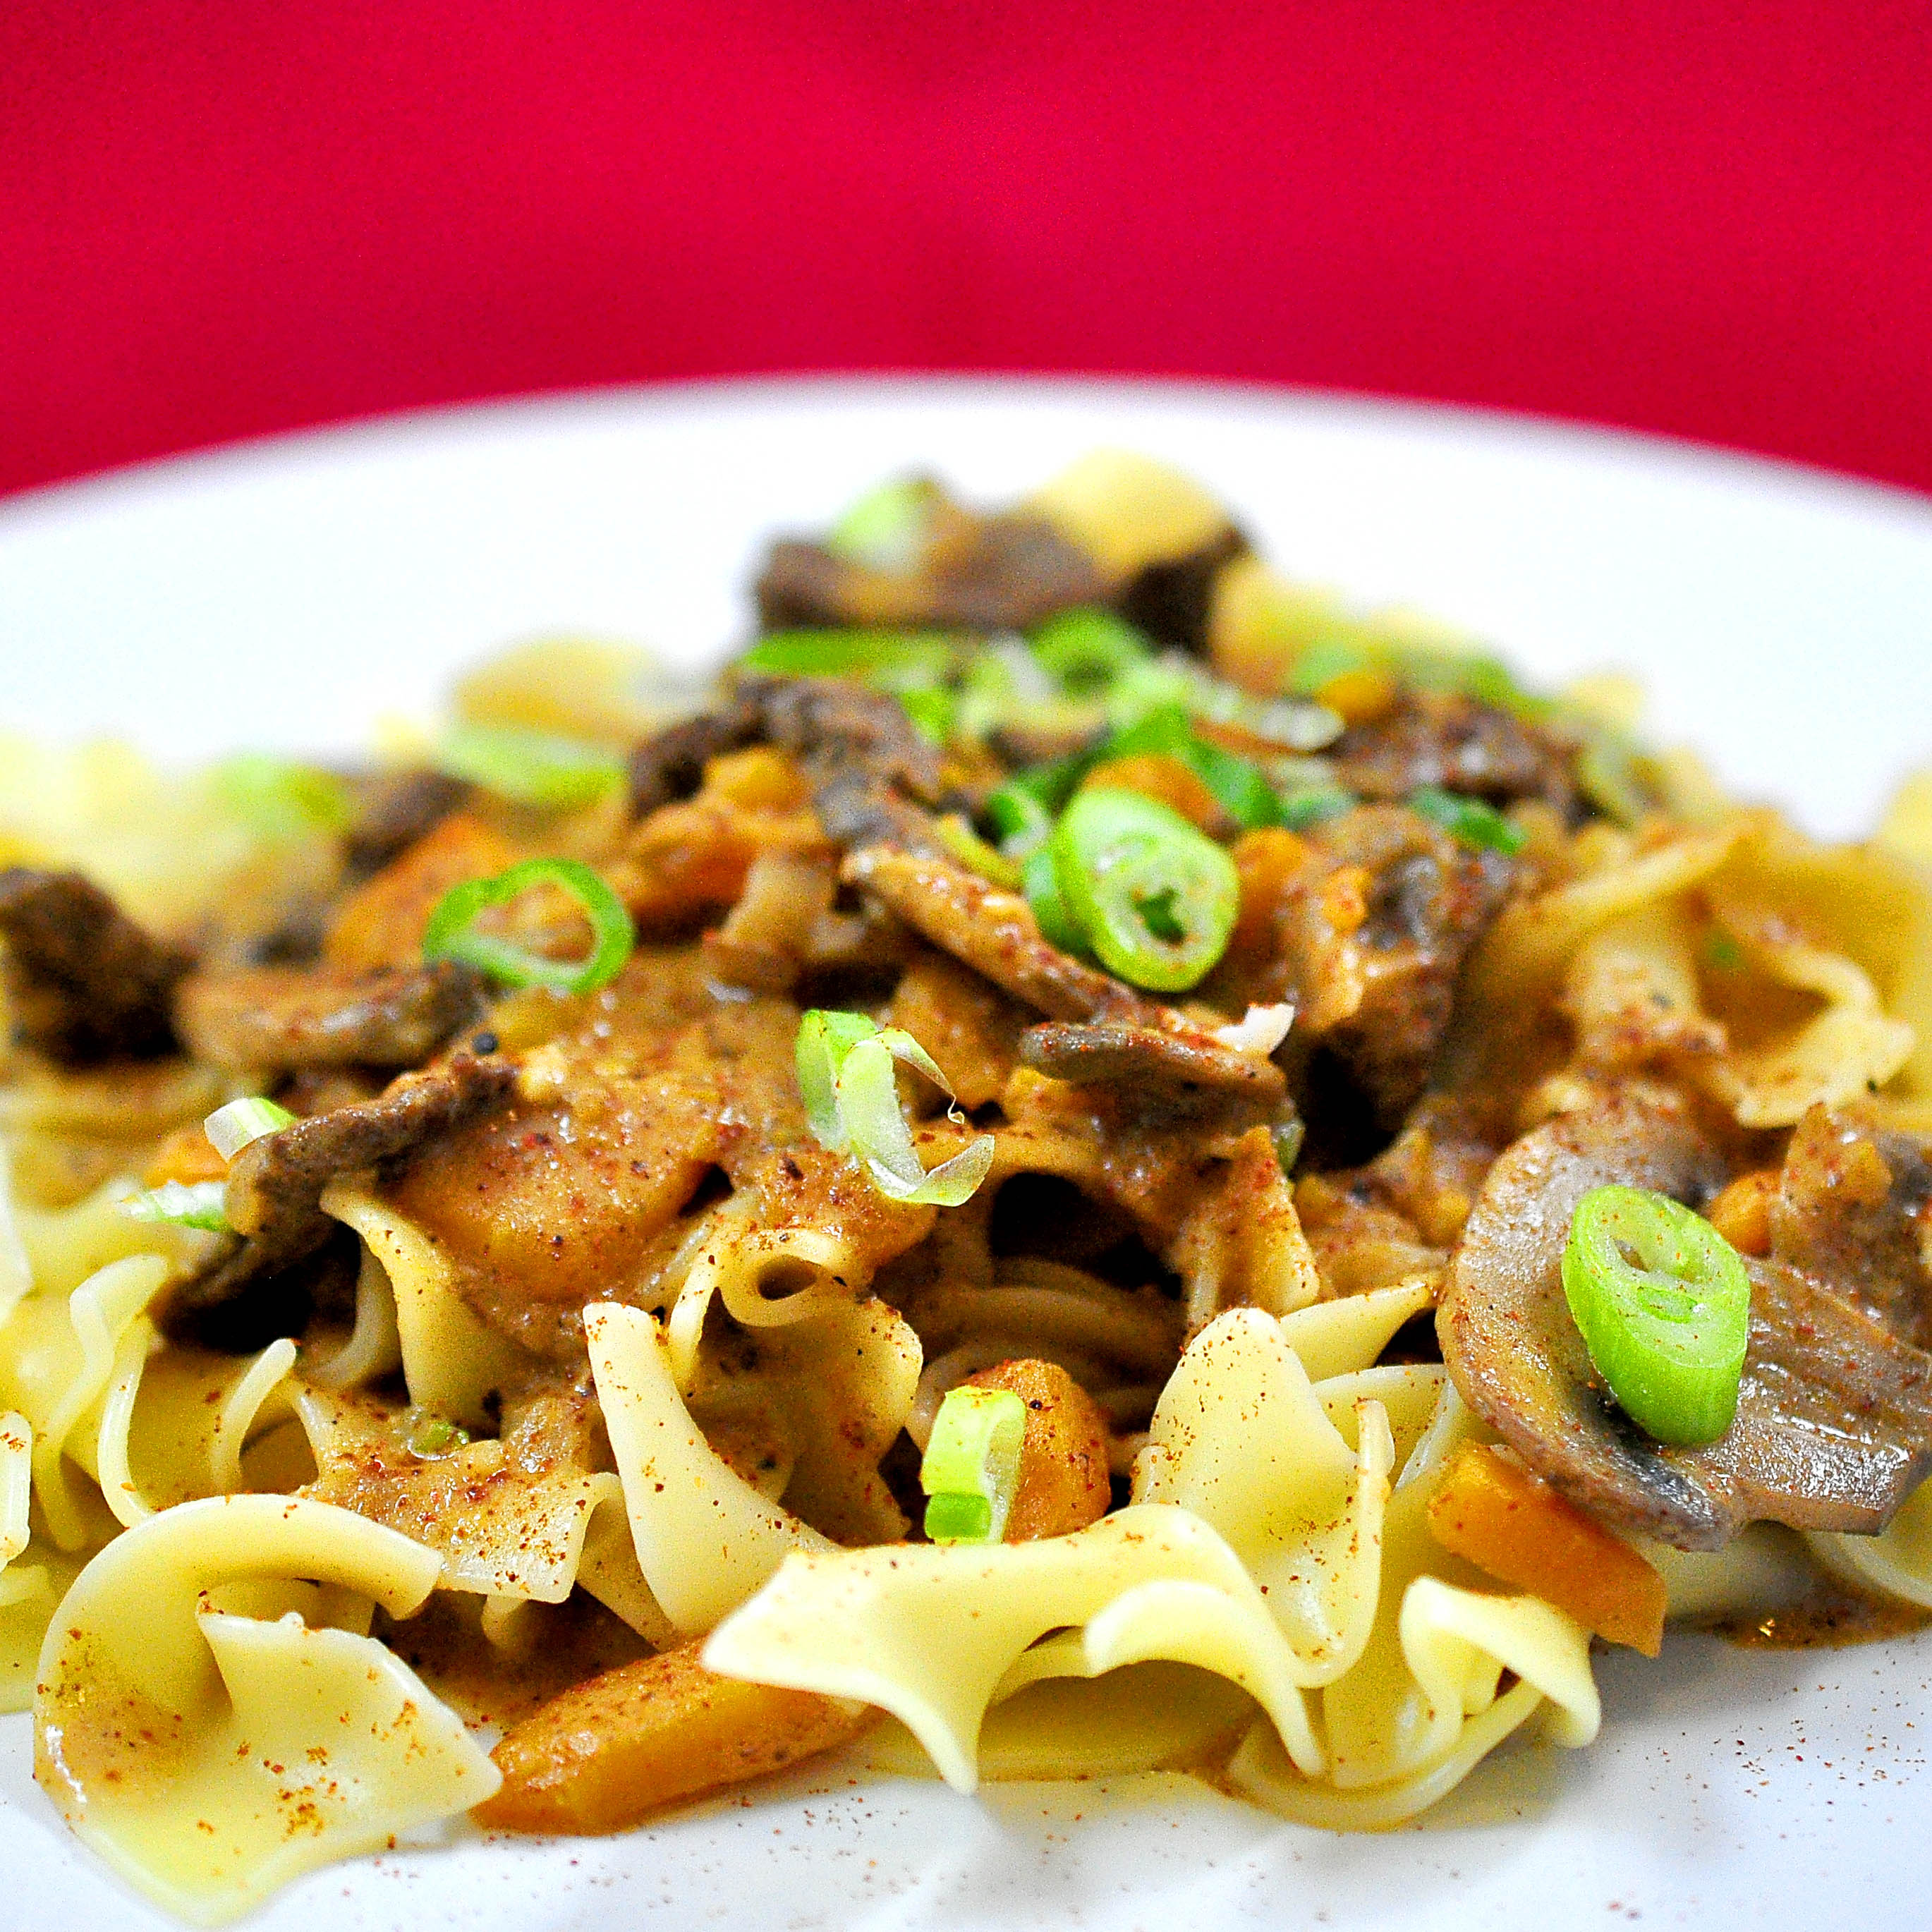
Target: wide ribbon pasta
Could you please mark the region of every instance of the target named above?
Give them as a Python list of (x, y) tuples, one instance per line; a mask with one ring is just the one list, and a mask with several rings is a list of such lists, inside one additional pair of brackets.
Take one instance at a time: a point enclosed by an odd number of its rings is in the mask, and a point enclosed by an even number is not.
[(364, 1634), (370, 1602), (401, 1616), (420, 1606), (440, 1574), (437, 1554), (360, 1516), (312, 1500), (250, 1495), (186, 1503), (128, 1529), (90, 1564), (69, 1592), (40, 1658), (35, 1774), (78, 1834), (129, 1881), (182, 1916), (209, 1924), (234, 1917), (300, 1873), (463, 1810), (494, 1793), (501, 1774), (457, 1718), (387, 1647)]

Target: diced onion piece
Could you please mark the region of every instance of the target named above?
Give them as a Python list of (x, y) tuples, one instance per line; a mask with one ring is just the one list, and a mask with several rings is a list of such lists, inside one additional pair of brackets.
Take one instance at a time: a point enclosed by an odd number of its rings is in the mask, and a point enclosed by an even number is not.
[(1271, 1054), (1288, 1034), (1297, 1012), (1292, 1004), (1282, 1003), (1264, 1006), (1250, 1005), (1240, 1021), (1214, 1029), (1213, 1036), (1220, 1043), (1234, 1050), (1264, 1054)]
[(293, 1124), (296, 1117), (287, 1110), (264, 1098), (249, 1096), (229, 1102), (207, 1116), (203, 1124), (207, 1138), (224, 1161), (229, 1160), (252, 1142)]
[(121, 1203), (122, 1211), (136, 1220), (194, 1228), (212, 1232), (231, 1232), (226, 1214), (226, 1184), (217, 1180), (186, 1185), (171, 1180), (155, 1188), (134, 1194)]
[(935, 1543), (996, 1543), (1002, 1540), (1018, 1486), (1028, 1409), (1018, 1395), (1009, 1390), (962, 1386), (947, 1391), (936, 1415), (921, 1466), (921, 1482), (929, 1498), (925, 1521), (926, 1534)]

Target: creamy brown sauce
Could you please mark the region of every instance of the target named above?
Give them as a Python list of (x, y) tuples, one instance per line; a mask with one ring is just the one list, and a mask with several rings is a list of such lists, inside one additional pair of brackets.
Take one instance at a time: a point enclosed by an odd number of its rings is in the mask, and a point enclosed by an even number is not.
[(1758, 1619), (1729, 1619), (1712, 1626), (1718, 1634), (1744, 1648), (1782, 1650), (1839, 1648), (1910, 1634), (1932, 1623), (1932, 1613), (1892, 1600), (1868, 1595), (1821, 1579), (1803, 1598)]
[(477, 1616), (478, 1599), (438, 1592), (421, 1614), (379, 1631), (391, 1648), (471, 1726), (508, 1728), (572, 1685), (650, 1654), (650, 1646), (602, 1606), (578, 1590), (562, 1605), (532, 1604), (525, 1613), (531, 1620), (529, 1647), (514, 1655), (488, 1643), (481, 1633)]

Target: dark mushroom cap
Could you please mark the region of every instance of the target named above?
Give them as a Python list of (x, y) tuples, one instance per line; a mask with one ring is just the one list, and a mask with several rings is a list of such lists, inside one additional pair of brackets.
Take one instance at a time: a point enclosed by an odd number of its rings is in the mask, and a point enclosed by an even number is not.
[(1653, 1190), (1694, 1206), (1708, 1199), (1727, 1178), (1718, 1150), (1683, 1113), (1628, 1100), (1551, 1122), (1518, 1141), (1492, 1169), (1450, 1268), (1438, 1322), (1444, 1360), (1468, 1405), (1547, 1480), (1611, 1527), (1693, 1550), (1720, 1547), (1748, 1522), (1766, 1519), (1801, 1528), (1874, 1532), (1884, 1526), (1932, 1463), (1932, 1358), (1874, 1320), (1844, 1294), (1778, 1259), (1747, 1263), (1752, 1281), (1752, 1330), (1736, 1416), (1725, 1437), (1701, 1448), (1668, 1448), (1645, 1436), (1617, 1406), (1595, 1371), (1565, 1302), (1559, 1266), (1573, 1212), (1590, 1189), (1613, 1182)]

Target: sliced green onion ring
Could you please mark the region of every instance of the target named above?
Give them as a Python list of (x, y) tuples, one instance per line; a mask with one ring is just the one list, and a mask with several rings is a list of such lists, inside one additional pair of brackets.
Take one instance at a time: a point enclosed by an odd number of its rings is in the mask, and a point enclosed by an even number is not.
[(1466, 847), (1514, 855), (1526, 843), (1527, 833), (1483, 801), (1453, 794), (1432, 786), (1423, 786), (1411, 794), (1407, 802), (1410, 808), (1442, 827)]
[(795, 1065), (808, 1124), (820, 1143), (832, 1152), (850, 1154), (865, 1166), (874, 1184), (890, 1198), (914, 1204), (958, 1207), (975, 1192), (990, 1168), (995, 1146), (992, 1136), (981, 1135), (958, 1154), (929, 1170), (922, 1168), (900, 1107), (893, 1066), (903, 1064), (932, 1082), (952, 1102), (954, 1091), (940, 1067), (914, 1036), (903, 1028), (880, 1028), (862, 1014), (814, 1009), (803, 1016), (795, 1042)]
[(954, 639), (940, 634), (842, 628), (793, 630), (776, 632), (761, 637), (739, 661), (740, 668), (767, 675), (859, 678), (897, 691), (944, 682), (955, 669), (959, 650)]
[(1006, 891), (1021, 890), (1023, 878), (1021, 862), (981, 839), (962, 815), (946, 813), (934, 821), (934, 832), (938, 842), (951, 857)]
[[(430, 915), (422, 946), (425, 961), (448, 958), (474, 966), (500, 983), (514, 987), (540, 986), (575, 994), (594, 991), (609, 983), (621, 969), (634, 945), (634, 928), (629, 912), (606, 882), (588, 866), (572, 859), (539, 858), (520, 862), (495, 877), (460, 884), (446, 895)], [(482, 912), (544, 885), (560, 887), (578, 901), (592, 927), (592, 945), (586, 957), (577, 962), (554, 960), (476, 928), (475, 922)]]
[(1062, 611), (1048, 619), (1031, 635), (1032, 650), (1040, 664), (1073, 695), (1090, 695), (1104, 692), (1130, 667), (1148, 662), (1154, 655), (1149, 640), (1136, 627), (1113, 612), (1100, 608), (1080, 608)]
[(931, 527), (939, 492), (929, 479), (913, 477), (890, 480), (865, 493), (842, 513), (824, 541), (823, 548), (833, 556), (865, 568), (890, 573), (909, 572), (916, 566)]
[(1132, 984), (1153, 991), (1183, 991), (1197, 984), (1225, 952), (1239, 909), (1239, 881), (1227, 853), (1172, 809), (1136, 793), (1102, 788), (1078, 794), (1063, 815), (1052, 842), (1058, 886), (1075, 923), (1102, 965)]
[(938, 1411), (921, 1465), (921, 1483), (928, 1497), (923, 1528), (934, 1543), (994, 1544), (1002, 1541), (1018, 1486), (1028, 1409), (1019, 1396), (1012, 1390), (960, 1386), (947, 1391)]
[(265, 1098), (248, 1097), (230, 1102), (207, 1116), (202, 1126), (208, 1140), (224, 1160), (230, 1160), (247, 1144), (294, 1124), (296, 1117), (286, 1109)]
[(1246, 830), (1280, 823), (1280, 802), (1263, 772), (1253, 763), (1201, 737), (1193, 729), (1186, 712), (1178, 706), (1162, 706), (1113, 736), (1105, 748), (1105, 758), (1148, 753), (1174, 758), (1199, 777), (1223, 810)]
[(169, 1180), (156, 1188), (132, 1194), (120, 1203), (121, 1210), (133, 1219), (142, 1222), (190, 1227), (214, 1232), (232, 1232), (226, 1214), (226, 1184), (218, 1180), (186, 1184)]
[(1639, 1426), (1660, 1442), (1689, 1447), (1716, 1441), (1728, 1431), (1735, 1414), (1749, 1335), (1750, 1285), (1743, 1262), (1711, 1223), (1666, 1196), (1610, 1184), (1590, 1190), (1576, 1205), (1562, 1257), (1562, 1275), (1567, 1300), (1593, 1363), (1618, 1402)]
[(934, 745), (944, 747), (954, 735), (958, 708), (955, 693), (941, 686), (930, 686), (902, 688), (894, 694), (916, 730)]
[(1330, 785), (1302, 786), (1282, 795), (1280, 800), (1280, 823), (1291, 831), (1305, 831), (1353, 809), (1358, 801), (1353, 794), (1340, 787)]
[(1028, 850), (1023, 862), (1022, 888), (1042, 938), (1057, 949), (1079, 956), (1088, 952), (1085, 938), (1069, 909), (1060, 890), (1054, 849), (1050, 840)]
[(268, 753), (244, 752), (226, 758), (214, 768), (212, 776), (216, 795), (259, 836), (267, 839), (289, 840), (346, 829), (352, 815), (348, 787), (340, 778), (324, 770)]
[(516, 802), (548, 812), (578, 809), (598, 802), (624, 782), (622, 760), (607, 749), (562, 736), (506, 726), (460, 724), (446, 732), (435, 754), (436, 769)]
[[(1053, 809), (1038, 790), (1026, 782), (1030, 775), (1023, 773), (1003, 783), (988, 796), (983, 810), (1004, 852), (1012, 857), (1022, 857), (1051, 836), (1054, 820)], [(1070, 795), (1073, 786), (1070, 783), (1066, 790)]]
[(1294, 662), (1288, 686), (1292, 694), (1317, 698), (1324, 687), (1343, 675), (1384, 668), (1384, 656), (1360, 640), (1340, 633), (1316, 637), (1300, 652)]

